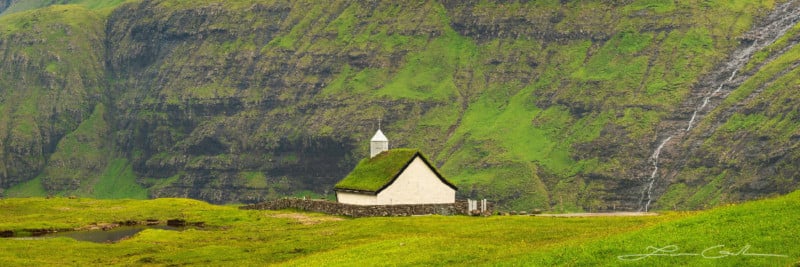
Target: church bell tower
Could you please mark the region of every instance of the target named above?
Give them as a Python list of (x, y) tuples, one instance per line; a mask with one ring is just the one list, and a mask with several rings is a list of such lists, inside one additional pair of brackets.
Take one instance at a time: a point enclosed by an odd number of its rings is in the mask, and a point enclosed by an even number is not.
[(372, 158), (384, 151), (387, 151), (389, 148), (389, 142), (387, 138), (382, 132), (379, 128), (375, 134), (372, 138), (370, 142), (370, 158)]

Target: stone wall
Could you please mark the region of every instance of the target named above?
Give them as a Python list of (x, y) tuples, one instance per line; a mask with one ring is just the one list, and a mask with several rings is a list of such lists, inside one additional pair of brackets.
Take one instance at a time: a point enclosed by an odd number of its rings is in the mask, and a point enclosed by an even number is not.
[[(305, 211), (318, 212), (334, 215), (340, 215), (354, 217), (397, 216), (426, 215), (432, 214), (447, 215), (470, 215), (468, 211), (468, 205), (466, 200), (458, 200), (454, 203), (450, 204), (426, 204), (404, 205), (371, 205), (367, 206), (346, 204), (323, 200), (311, 200), (292, 198), (286, 198), (271, 201), (243, 206), (239, 209), (254, 210), (270, 210), (297, 209)], [(484, 215), (491, 215), (493, 206), (490, 202)], [(479, 215), (479, 213), (471, 215)]]

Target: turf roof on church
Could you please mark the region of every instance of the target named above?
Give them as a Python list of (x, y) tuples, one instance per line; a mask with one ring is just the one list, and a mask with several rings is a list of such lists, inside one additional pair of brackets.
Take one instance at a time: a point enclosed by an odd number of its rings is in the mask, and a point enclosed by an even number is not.
[(398, 149), (394, 149), (382, 152), (374, 157), (361, 160), (357, 166), (343, 179), (334, 186), (338, 189), (344, 189), (364, 191), (375, 192), (379, 190), (394, 179), (399, 173), (420, 150), (414, 149), (409, 149), (402, 148)]

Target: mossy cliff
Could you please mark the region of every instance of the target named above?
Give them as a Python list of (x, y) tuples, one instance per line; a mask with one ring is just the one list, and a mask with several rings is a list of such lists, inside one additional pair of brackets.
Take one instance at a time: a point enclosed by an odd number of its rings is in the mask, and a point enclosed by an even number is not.
[(49, 8), (36, 10), (22, 14), (11, 14), (0, 17), (0, 90), (0, 175), (0, 186), (7, 187), (30, 179), (40, 174), (48, 164), (59, 143), (93, 113), (95, 106), (104, 96), (103, 88), (106, 84), (102, 45), (104, 38), (104, 29), (97, 15), (83, 8), (72, 6), (57, 6)]
[[(8, 193), (113, 194), (113, 190), (94, 186), (113, 177), (122, 177), (130, 196), (178, 196), (221, 202), (232, 201), (252, 202), (288, 194), (325, 194), (367, 154), (368, 141), (380, 118), (393, 147), (419, 147), (459, 189), (460, 197), (487, 198), (509, 209), (540, 208), (562, 210), (639, 209), (652, 167), (649, 158), (667, 132), (692, 115), (690, 107), (707, 78), (747, 41), (742, 36), (782, 2), (720, 1), (624, 1), (611, 3), (588, 1), (408, 1), (207, 1), (153, 0), (98, 6), (96, 1), (71, 1), (79, 5), (45, 7), (1, 16), (4, 25), (29, 25), (50, 30), (46, 23), (72, 25), (66, 14), (83, 17), (89, 25), (75, 24), (72, 33), (57, 36), (6, 26), (0, 41), (6, 60), (33, 48), (21, 38), (26, 35), (47, 45), (28, 53), (28, 69), (5, 63), (0, 82), (3, 131), (0, 180)], [(790, 31), (782, 48), (765, 49), (748, 68), (753, 75), (698, 123), (692, 135), (669, 144), (654, 198), (665, 195), (662, 208), (692, 208), (782, 193), (797, 186), (796, 171), (797, 120), (791, 112), (798, 104), (791, 96), (797, 80), (792, 65), (765, 66), (798, 58), (790, 52), (796, 31)], [(82, 85), (48, 88), (59, 97), (48, 100), (33, 93), (60, 78)], [(71, 64), (54, 66), (54, 79), (44, 74), (55, 57)], [(36, 13), (59, 13), (42, 21), (34, 20)], [(60, 44), (75, 39), (76, 44), (67, 52)]]

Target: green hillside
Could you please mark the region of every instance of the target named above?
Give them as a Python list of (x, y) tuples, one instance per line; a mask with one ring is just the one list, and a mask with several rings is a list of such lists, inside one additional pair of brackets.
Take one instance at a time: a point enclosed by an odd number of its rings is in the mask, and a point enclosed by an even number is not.
[[(459, 189), (459, 198), (488, 198), (506, 210), (541, 209), (557, 211), (635, 210), (647, 207), (662, 209), (694, 209), (788, 193), (798, 187), (798, 103), (794, 97), (797, 26), (763, 49), (752, 44), (771, 42), (774, 27), (764, 27), (764, 35), (747, 32), (782, 17), (794, 16), (778, 6), (787, 1), (402, 1), (154, 1), (5, 1), (6, 11), (0, 17), (0, 60), (0, 182), (4, 196), (69, 195), (100, 197), (189, 197), (217, 203), (259, 201), (304, 192), (323, 197), (367, 154), (368, 139), (381, 119), (392, 147), (419, 148)], [(685, 131), (697, 106), (715, 88), (723, 88), (700, 113), (699, 120)], [(653, 152), (667, 137), (656, 177), (651, 178)], [(738, 79), (726, 85), (722, 75), (733, 63)]]
[(65, 5), (70, 4), (79, 5), (89, 9), (98, 11), (103, 13), (107, 13), (120, 4), (127, 0), (4, 0), (0, 2), (0, 16), (42, 8), (54, 5)]
[[(26, 233), (24, 229), (65, 229), (106, 222), (181, 219), (191, 222), (205, 222), (204, 228), (179, 231), (148, 229), (116, 244), (101, 244), (75, 240), (64, 237), (38, 240), (12, 239), (0, 241), (0, 258), (6, 266), (97, 265), (200, 265), (204, 266), (263, 265), (302, 266), (316, 265), (337, 266), (370, 265), (443, 265), (610, 266), (788, 266), (800, 260), (799, 248), (795, 239), (800, 232), (795, 225), (800, 215), (800, 193), (796, 192), (781, 197), (716, 208), (708, 211), (672, 213), (657, 216), (561, 218), (524, 216), (503, 216), (481, 217), (452, 216), (345, 218), (290, 211), (244, 211), (231, 206), (214, 206), (198, 201), (182, 199), (134, 200), (52, 199), (2, 199), (0, 206), (6, 213), (0, 220), (0, 231), (14, 231), (19, 235)], [(647, 247), (671, 251), (676, 256), (660, 255), (641, 256), (655, 252)]]
[[(35, 177), (51, 163), (50, 159), (60, 143), (94, 112), (95, 106), (104, 96), (104, 90), (107, 83), (103, 61), (103, 51), (96, 46), (104, 40), (102, 19), (92, 12), (79, 6), (55, 6), (0, 17), (0, 50), (4, 51), (0, 67), (0, 130), (0, 185), (6, 188)], [(72, 161), (83, 161), (80, 157)], [(92, 155), (96, 158), (102, 155)], [(93, 132), (92, 135), (102, 134)]]

